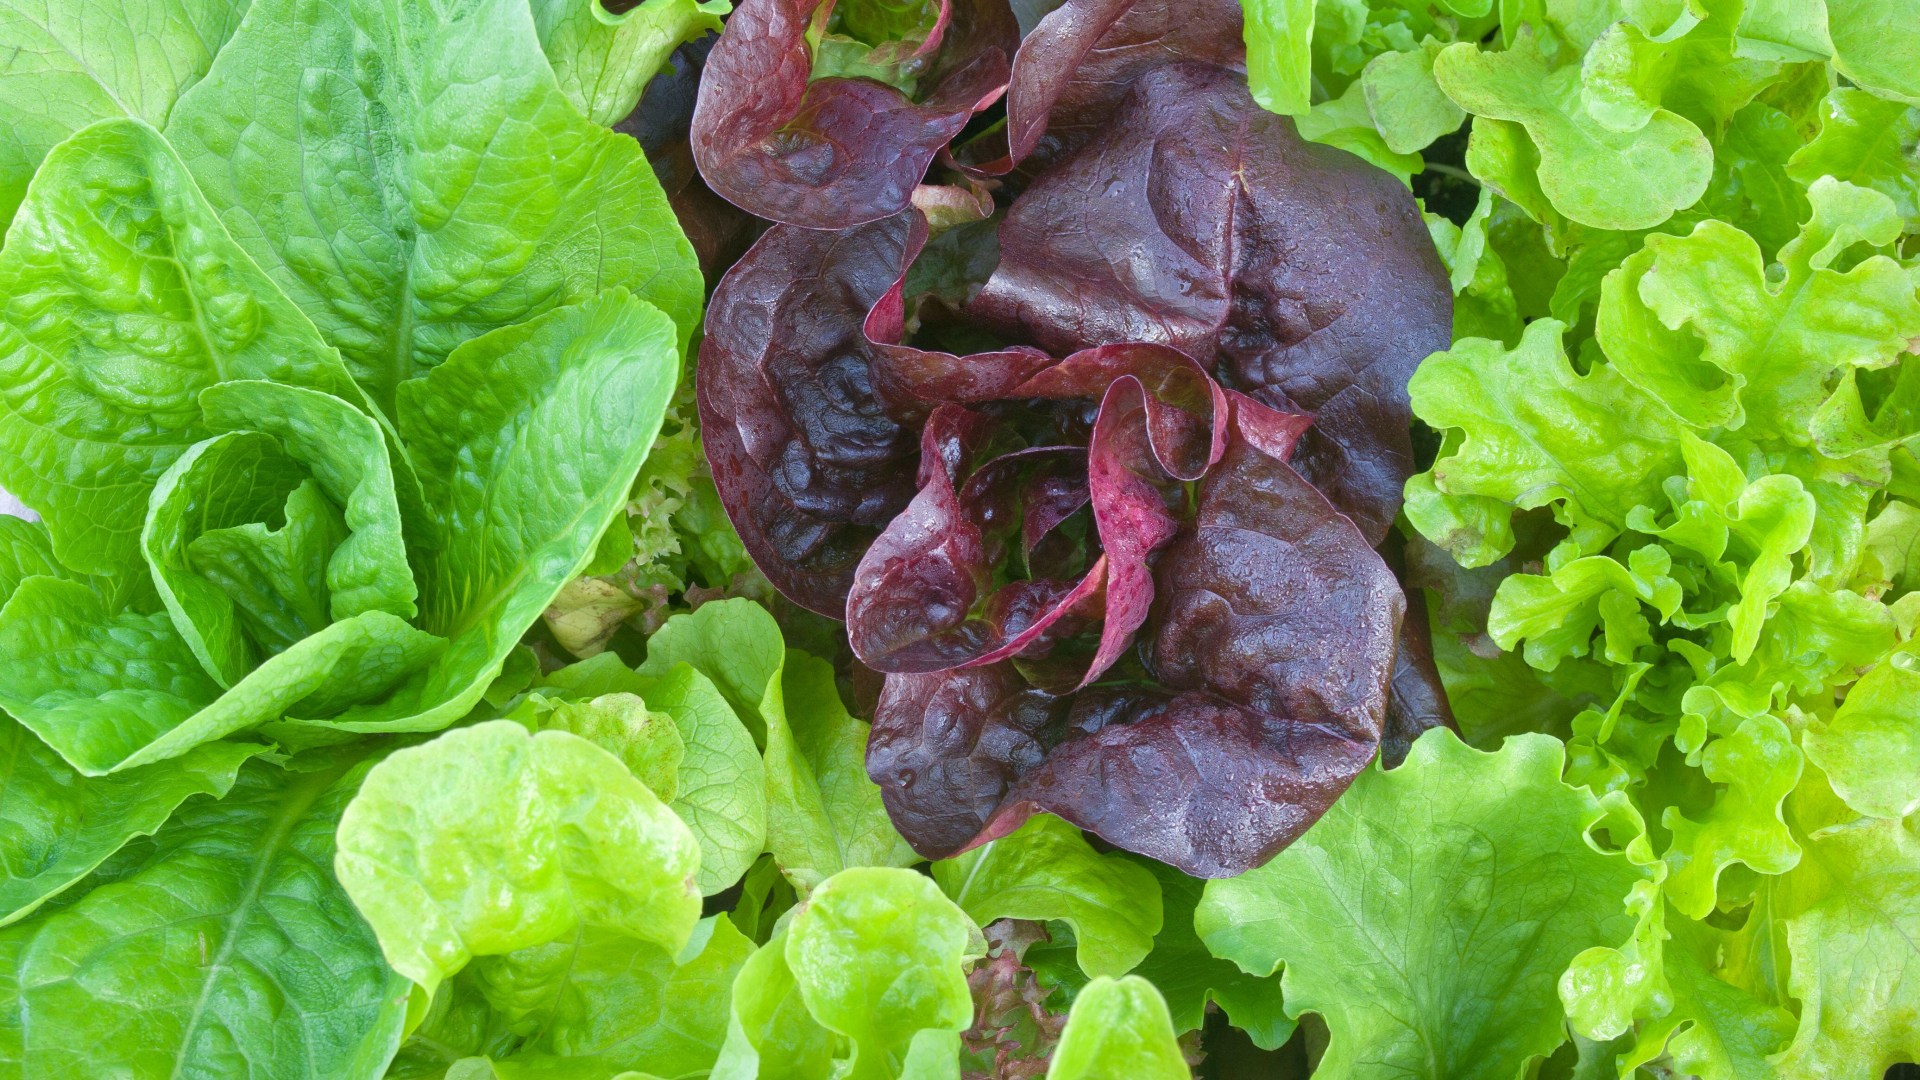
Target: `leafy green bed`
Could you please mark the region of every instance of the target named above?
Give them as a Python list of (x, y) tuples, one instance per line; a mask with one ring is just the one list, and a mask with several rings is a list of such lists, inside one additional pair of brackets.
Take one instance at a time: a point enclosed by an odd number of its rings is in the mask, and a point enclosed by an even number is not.
[[(1244, 0), (1177, 5), (1158, 0), (643, 0), (0, 0), (0, 822), (0, 1077), (1140, 1080), (1187, 1077), (1878, 1078), (1920, 1045), (1920, 4), (1903, 0)], [(1290, 317), (1376, 369), (1261, 387), (1223, 358)], [(1285, 578), (1284, 602), (1209, 636), (1204, 594), (1253, 598)], [(1313, 306), (1393, 279), (1357, 331)], [(1196, 532), (1283, 535), (1244, 570)], [(1143, 160), (1165, 201), (1136, 216), (1116, 161)], [(1451, 292), (1452, 347), (1425, 357), (1422, 317)], [(1203, 173), (1236, 193), (1215, 241)], [(1188, 333), (1218, 273), (1220, 321)]]

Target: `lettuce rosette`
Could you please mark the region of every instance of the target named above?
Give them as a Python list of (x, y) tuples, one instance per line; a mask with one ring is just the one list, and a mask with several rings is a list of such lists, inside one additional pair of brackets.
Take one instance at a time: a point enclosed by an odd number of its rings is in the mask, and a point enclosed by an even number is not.
[[(1085, 2), (1068, 2), (1039, 21), (1013, 54), (1004, 127), (945, 149), (949, 182), (904, 190), (857, 160), (886, 131), (849, 124), (817, 137), (793, 128), (743, 150), (726, 82), (703, 97), (693, 127), (702, 167), (719, 192), (775, 223), (715, 290), (698, 373), (704, 442), (721, 499), (760, 570), (794, 602), (845, 622), (853, 654), (883, 675), (867, 762), (900, 832), (926, 857), (945, 858), (1007, 834), (1041, 810), (1194, 874), (1225, 877), (1263, 862), (1310, 826), (1378, 752), (1445, 718), (1432, 669), (1400, 646), (1405, 600), (1382, 554), (1412, 463), (1406, 383), (1416, 363), (1447, 340), (1451, 296), (1412, 199), (1394, 179), (1342, 151), (1311, 144), (1247, 95), (1237, 6)], [(706, 79), (804, 47), (793, 4), (747, 3), (716, 48)], [(825, 78), (806, 84), (798, 115), (814, 126), (838, 122), (837, 95), (884, 91)], [(927, 70), (968, 70), (1000, 55), (949, 29)], [(965, 125), (921, 118), (927, 160)], [(996, 4), (940, 5), (957, 28)]]

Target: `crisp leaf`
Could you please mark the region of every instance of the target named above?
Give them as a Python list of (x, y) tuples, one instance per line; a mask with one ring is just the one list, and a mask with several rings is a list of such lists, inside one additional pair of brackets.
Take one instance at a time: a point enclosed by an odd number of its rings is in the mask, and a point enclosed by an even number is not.
[(1097, 977), (1075, 998), (1066, 1026), (1046, 1072), (1047, 1080), (1184, 1080), (1192, 1075), (1175, 1037), (1165, 1002), (1151, 983), (1134, 975), (1120, 979)]
[(685, 826), (612, 755), (575, 735), (554, 731), (531, 734), (515, 723), (498, 721), (453, 731), (424, 746), (399, 751), (375, 768), (341, 820), (337, 866), (341, 881), (379, 937), (383, 951), (397, 970), (430, 991), (476, 956), (497, 955), (555, 940), (579, 928), (608, 930), (678, 951), (699, 918), (698, 847)]

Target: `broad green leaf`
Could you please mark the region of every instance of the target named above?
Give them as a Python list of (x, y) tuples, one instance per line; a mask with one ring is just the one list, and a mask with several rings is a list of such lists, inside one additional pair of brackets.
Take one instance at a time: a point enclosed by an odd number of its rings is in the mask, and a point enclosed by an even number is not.
[(246, 766), (224, 800), (188, 803), (155, 837), (124, 850), (98, 885), (79, 899), (0, 932), (0, 1070), (16, 1076), (161, 1076), (213, 1080), (240, 1075), (331, 1080), (371, 1080), (380, 1076), (399, 1043), (407, 1002), (407, 983), (383, 963), (373, 934), (359, 918), (331, 872), (335, 824), (364, 771), (350, 763), (313, 772), (287, 772), (257, 763)]
[(927, 877), (906, 869), (859, 867), (840, 872), (820, 884), (794, 916), (783, 945), (785, 958), (807, 1010), (820, 1025), (847, 1038), (852, 1044), (851, 1060), (842, 1074), (850, 1080), (898, 1077), (917, 1035), (927, 1029), (958, 1034), (972, 1024), (974, 1008), (962, 965), (985, 952), (977, 927)]
[(1247, 51), (1248, 82), (1254, 99), (1264, 108), (1285, 115), (1299, 116), (1307, 111), (1312, 87), (1311, 46), (1315, 26), (1316, 0), (1245, 0), (1243, 29)]
[[(341, 352), (354, 376), (378, 402), (391, 409), (400, 385), (439, 365), (463, 342), (593, 296), (611, 285), (628, 286), (671, 317), (683, 346), (696, 323), (703, 292), (696, 260), (637, 144), (582, 117), (555, 83), (527, 4), (474, 0), (431, 2), (258, 0), (238, 33), (168, 118), (167, 134), (230, 232)], [(643, 446), (652, 436), (639, 423), (625, 433)]]
[(414, 551), (421, 589), (419, 626), (450, 641), (444, 658), (382, 702), (350, 710), (324, 726), (348, 730), (435, 730), (461, 717), (477, 702), (518, 641), (564, 584), (584, 566), (603, 527), (622, 503), (657, 428), (680, 369), (673, 325), (662, 313), (616, 289), (584, 304), (559, 309), (463, 344), (426, 377), (406, 384), (401, 390), (399, 428), (417, 468), (428, 512), (442, 538), (436, 549)]
[(1285, 966), (1283, 990), (1291, 1013), (1316, 1012), (1325, 1018), (1331, 1038), (1317, 1076), (1416, 1076), (1512, 1080), (1534, 1055), (1546, 1055), (1565, 1039), (1555, 982), (1572, 957), (1589, 946), (1621, 941), (1633, 925), (1620, 903), (1641, 872), (1623, 856), (1602, 853), (1586, 835), (1604, 813), (1595, 795), (1560, 782), (1563, 748), (1548, 736), (1518, 735), (1493, 754), (1470, 750), (1448, 731), (1434, 730), (1417, 740), (1404, 765), (1389, 772), (1371, 768), (1308, 833), (1265, 866), (1234, 879), (1209, 883), (1195, 920), (1207, 947), (1257, 975)]
[(773, 707), (768, 699), (786, 661), (786, 646), (777, 623), (765, 609), (742, 597), (702, 605), (692, 612), (673, 616), (648, 639), (646, 659), (638, 670), (642, 675), (665, 675), (674, 665), (685, 662), (713, 682), (760, 743), (767, 737), (763, 709)]
[[(608, 653), (550, 674), (542, 686), (571, 695), (631, 694), (672, 718), (679, 731), (682, 752), (671, 806), (692, 831), (701, 848), (700, 883), (703, 895), (711, 896), (736, 884), (765, 848), (767, 815), (765, 767), (750, 733), (711, 679), (683, 661), (653, 667), (657, 674), (637, 675)], [(684, 626), (670, 618), (668, 626)]]
[(652, 678), (642, 692), (648, 707), (666, 712), (678, 726), (684, 749), (671, 806), (691, 828), (701, 848), (700, 881), (702, 894), (713, 895), (735, 884), (764, 849), (767, 819), (765, 769), (751, 736), (710, 680), (689, 666), (677, 665), (662, 676)]
[(1115, 979), (1102, 976), (1094, 979), (1076, 998), (1046, 1074), (1048, 1080), (1185, 1080), (1193, 1075), (1178, 1045), (1165, 1001), (1151, 983), (1137, 976)]
[(1151, 982), (1164, 997), (1176, 1030), (1182, 1033), (1202, 1028), (1209, 1000), (1222, 1008), (1232, 1023), (1263, 1049), (1278, 1049), (1292, 1035), (1295, 1025), (1285, 1012), (1279, 978), (1248, 975), (1231, 962), (1211, 954), (1195, 932), (1195, 911), (1201, 899), (1204, 883), (1157, 862), (1138, 857), (1134, 859), (1158, 880), (1163, 898), (1164, 921), (1151, 951), (1133, 973)]
[(580, 930), (561, 940), (474, 962), (477, 987), (507, 1023), (528, 1038), (521, 1049), (502, 1063), (525, 1069), (544, 1056), (557, 1068), (570, 1064), (577, 1074), (601, 1069), (607, 1075), (633, 1068), (671, 1077), (699, 1074), (712, 1067), (725, 1036), (731, 985), (755, 947), (722, 916), (701, 921), (687, 949), (692, 955), (679, 958), (656, 945), (598, 931)]
[(1819, 135), (1794, 153), (1786, 166), (1788, 174), (1805, 187), (1825, 176), (1875, 190), (1892, 199), (1910, 230), (1920, 228), (1920, 108), (1883, 99), (1858, 89), (1839, 87), (1830, 92), (1823, 105)]
[(834, 1074), (835, 1036), (809, 1013), (786, 953), (789, 929), (783, 927), (745, 961), (732, 987), (726, 1039), (711, 1074), (712, 1080), (813, 1080)]
[(880, 788), (868, 777), (864, 763), (869, 724), (852, 717), (840, 699), (831, 664), (797, 651), (789, 651), (779, 690), (785, 707), (769, 716), (766, 761), (768, 784), (768, 847), (790, 881), (803, 892), (848, 867), (909, 867), (922, 860), (895, 830), (882, 803)]
[(1857, 84), (1880, 94), (1920, 105), (1920, 13), (1911, 0), (1826, 0), (1828, 27), (1833, 47), (1833, 67)]
[(1838, 796), (1851, 808), (1869, 817), (1899, 819), (1920, 809), (1920, 760), (1920, 657), (1909, 647), (1892, 653), (1848, 689), (1845, 700), (1827, 724), (1809, 727), (1802, 740), (1807, 758), (1825, 774)]
[(577, 928), (602, 929), (678, 951), (699, 918), (698, 847), (684, 825), (612, 755), (580, 737), (556, 730), (532, 734), (511, 721), (493, 721), (447, 733), (425, 745), (398, 751), (374, 769), (341, 820), (337, 871), (347, 891), (374, 929), (393, 967), (430, 991), (476, 956), (498, 955), (560, 939)]
[(1736, 37), (1736, 51), (1742, 56), (1796, 63), (1831, 59), (1833, 49), (1828, 27), (1827, 4), (1822, 0), (1752, 0), (1741, 14)]
[(1666, 109), (1653, 110), (1645, 124), (1631, 131), (1618, 131), (1596, 121), (1582, 103), (1579, 67), (1550, 68), (1531, 32), (1522, 32), (1508, 50), (1493, 53), (1464, 42), (1448, 46), (1436, 59), (1433, 72), (1442, 90), (1467, 113), (1521, 124), (1539, 154), (1538, 185), (1555, 210), (1576, 221), (1599, 228), (1623, 230), (1653, 227), (1699, 198), (1706, 188), (1712, 169), (1712, 149), (1705, 136), (1690, 121)]
[(1661, 482), (1680, 467), (1678, 427), (1664, 408), (1629, 384), (1609, 365), (1597, 365), (1583, 375), (1574, 370), (1560, 345), (1564, 326), (1551, 318), (1529, 323), (1518, 347), (1510, 351), (1495, 342), (1473, 339), (1456, 343), (1452, 351), (1427, 358), (1409, 384), (1416, 414), (1437, 429), (1459, 428), (1465, 436), (1454, 450), (1436, 461), (1431, 474), (1439, 492), (1451, 496), (1481, 496), (1525, 508), (1568, 499), (1572, 510), (1618, 530), (1634, 506), (1661, 503)]
[(166, 616), (111, 611), (96, 593), (77, 582), (41, 577), (27, 580), (0, 613), (0, 704), (83, 774), (93, 776), (136, 767), (183, 754), (194, 747), (293, 713), (316, 715), (383, 692), (433, 660), (445, 643), (387, 614), (375, 611), (332, 625), (262, 664), (224, 693), (211, 681)]
[(1394, 152), (1387, 144), (1369, 111), (1363, 83), (1356, 81), (1339, 97), (1317, 103), (1298, 117), (1296, 123), (1302, 138), (1344, 150), (1398, 177), (1403, 184), (1409, 183), (1410, 176), (1423, 168), (1418, 154)]
[(675, 616), (650, 639), (642, 674), (661, 674), (684, 662), (711, 678), (744, 721), (757, 725), (764, 743), (767, 787), (767, 845), (785, 874), (802, 892), (842, 869), (857, 866), (908, 866), (920, 860), (891, 827), (877, 788), (864, 772), (868, 724), (851, 717), (840, 700), (831, 665), (796, 651), (786, 650), (778, 625), (764, 608), (744, 598), (704, 604), (692, 613)]
[(933, 863), (932, 874), (946, 894), (980, 927), (1002, 918), (1065, 922), (1073, 927), (1080, 967), (1090, 976), (1119, 976), (1136, 967), (1148, 953), (1163, 925), (1160, 886), (1151, 873), (1120, 855), (1096, 853), (1077, 828), (1054, 816), (1037, 814), (1015, 832), (954, 858)]
[(11, 596), (16, 588), (27, 578), (39, 576), (78, 578), (60, 564), (53, 552), (50, 534), (43, 523), (0, 513), (0, 607)]
[(0, 233), (4, 231), (46, 153), (70, 135), (98, 120), (126, 116), (161, 126), (179, 95), (202, 77), (247, 10), (247, 0), (130, 0), (126, 3), (69, 4), (51, 0), (9, 0), (0, 6), (0, 41), (8, 42), (10, 59), (0, 74), (0, 114), (8, 118), (0, 133)]
[(1786, 987), (1800, 1005), (1800, 1021), (1792, 1043), (1772, 1063), (1785, 1080), (1875, 1080), (1897, 1061), (1910, 1061), (1920, 1054), (1920, 894), (1920, 843), (1915, 820), (1857, 819), (1813, 771), (1788, 802), (1788, 820), (1797, 835), (1808, 837), (1800, 865), (1773, 887), (1776, 916), (1785, 921), (1785, 939), (1792, 958)]
[(1438, 138), (1459, 128), (1467, 115), (1441, 91), (1433, 76), (1434, 59), (1441, 50), (1441, 44), (1431, 39), (1414, 50), (1382, 53), (1368, 63), (1360, 78), (1369, 113), (1387, 147), (1396, 154), (1417, 153)]
[(1696, 820), (1672, 806), (1666, 809), (1663, 824), (1673, 836), (1664, 858), (1671, 872), (1664, 891), (1674, 907), (1691, 919), (1705, 918), (1715, 907), (1716, 887), (1722, 871), (1737, 860), (1763, 873), (1778, 874), (1792, 869), (1800, 859), (1800, 850), (1781, 817), (1781, 803), (1800, 778), (1803, 758), (1780, 719), (1765, 714), (1746, 720), (1734, 733), (1708, 744), (1701, 755), (1701, 767), (1707, 779), (1725, 785), (1709, 809)]
[(261, 745), (215, 742), (175, 759), (101, 778), (85, 778), (24, 727), (0, 715), (0, 901), (0, 925), (14, 922), (77, 882), (135, 837), (150, 835), (189, 797), (202, 794), (217, 798), (226, 794), (243, 762), (264, 749)]
[(112, 611), (100, 596), (79, 582), (36, 576), (21, 583), (0, 614), (0, 706), (49, 743), (69, 763), (90, 776), (105, 772), (145, 745), (212, 703), (221, 693), (165, 616)]
[(71, 137), (47, 156), (0, 252), (0, 295), (9, 298), (0, 315), (0, 484), (45, 517), (61, 560), (77, 571), (101, 574), (129, 573), (137, 566), (140, 531), (154, 482), (186, 448), (208, 436), (197, 400), (202, 389), (229, 379), (264, 379), (344, 395), (356, 394), (338, 355), (319, 338), (312, 325), (231, 238), (171, 147), (151, 128), (137, 120), (103, 121)]
[(596, 124), (612, 126), (632, 113), (650, 79), (663, 68), (672, 52), (683, 43), (722, 28), (721, 17), (731, 10), (730, 0), (649, 0), (616, 16), (595, 0), (533, 0), (532, 9), (538, 34), (559, 86), (570, 102)]

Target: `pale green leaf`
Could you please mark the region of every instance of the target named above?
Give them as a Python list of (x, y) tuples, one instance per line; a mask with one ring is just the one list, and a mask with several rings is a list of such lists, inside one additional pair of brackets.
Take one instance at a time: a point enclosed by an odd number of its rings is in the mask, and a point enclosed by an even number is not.
[(0, 233), (4, 231), (37, 168), (49, 150), (70, 135), (98, 120), (126, 116), (161, 126), (179, 95), (202, 77), (247, 10), (247, 0), (130, 0), (126, 3), (72, 4), (49, 0), (9, 0), (0, 6), (0, 40), (8, 43), (9, 61), (0, 71), (0, 114), (7, 118), (0, 130)]
[(375, 768), (342, 818), (337, 866), (342, 884), (373, 928), (394, 968), (430, 991), (476, 956), (497, 955), (554, 941), (581, 927), (598, 928), (677, 951), (699, 918), (698, 847), (684, 825), (612, 755), (575, 735), (554, 731), (532, 734), (511, 721), (494, 721), (446, 733), (431, 743), (397, 752)]
[(1076, 997), (1046, 1075), (1048, 1080), (1187, 1080), (1192, 1074), (1176, 1040), (1165, 1001), (1151, 983), (1137, 976), (1116, 979), (1098, 976)]
[(663, 68), (672, 52), (682, 43), (721, 29), (721, 17), (730, 11), (730, 0), (649, 0), (616, 16), (595, 0), (533, 0), (532, 9), (538, 33), (559, 87), (571, 103), (597, 124), (611, 127), (632, 113), (650, 79)]
[(0, 484), (45, 517), (62, 562), (85, 573), (124, 573), (137, 565), (140, 532), (153, 483), (186, 448), (211, 434), (200, 420), (199, 393), (229, 379), (265, 379), (347, 396), (356, 394), (338, 355), (230, 237), (171, 147), (144, 122), (120, 120), (99, 123), (60, 144), (43, 164), (0, 252), (0, 295), (10, 299), (0, 318)]

